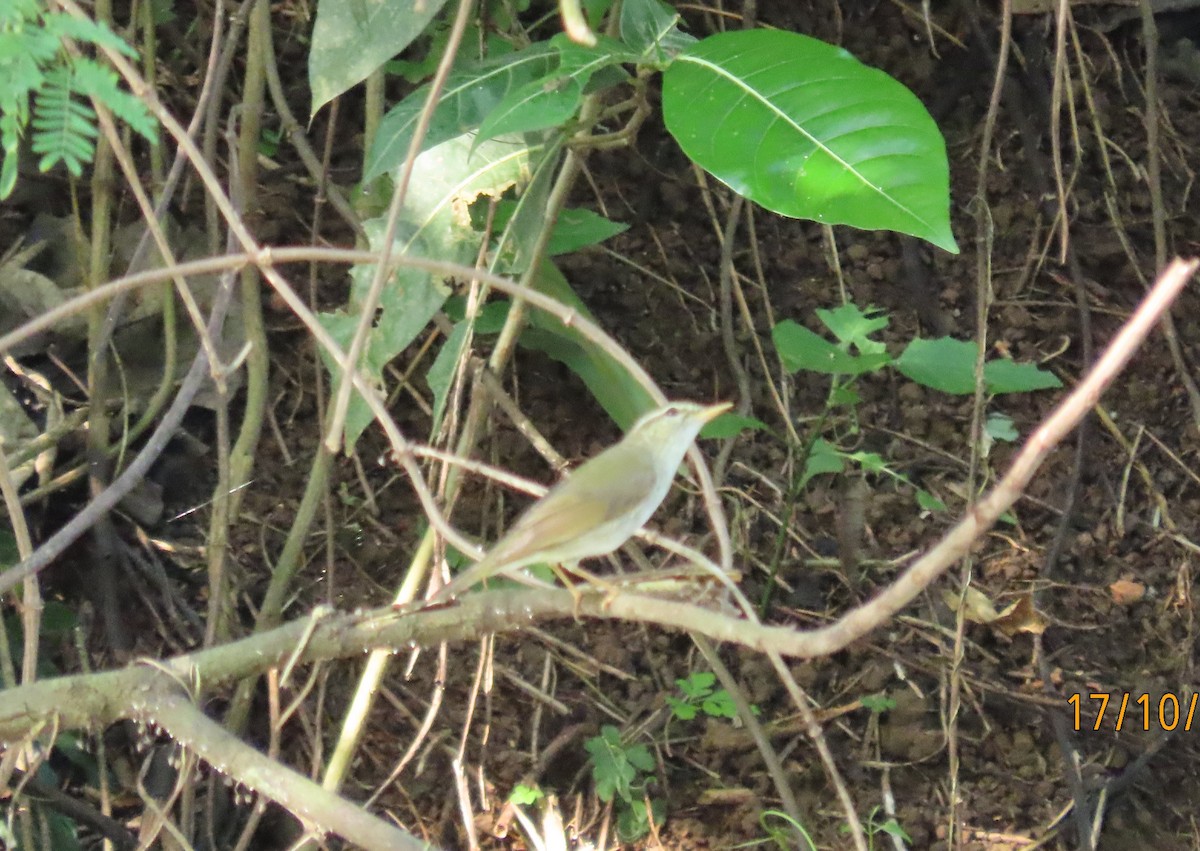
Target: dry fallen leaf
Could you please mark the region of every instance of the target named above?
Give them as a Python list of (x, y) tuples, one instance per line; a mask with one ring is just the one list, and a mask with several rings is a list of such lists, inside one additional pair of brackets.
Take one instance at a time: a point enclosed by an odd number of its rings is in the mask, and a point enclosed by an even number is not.
[(1046, 627), (1046, 621), (1035, 608), (1031, 594), (1025, 594), (1004, 609), (992, 624), (997, 630), (1010, 637), (1018, 633), (1043, 634)]
[(963, 596), (948, 590), (943, 593), (943, 599), (952, 610), (957, 610), (961, 600), (964, 618), (967, 622), (989, 625), (1005, 636), (1011, 637), (1019, 633), (1043, 634), (1047, 623), (1034, 606), (1031, 594), (1025, 594), (1006, 607), (1003, 611), (998, 611), (989, 597), (974, 587), (970, 587)]
[(1108, 586), (1112, 600), (1118, 605), (1130, 605), (1143, 599), (1146, 592), (1145, 584), (1126, 579), (1119, 579)]
[(999, 615), (990, 599), (975, 587), (967, 587), (965, 594), (960, 594), (948, 589), (943, 592), (943, 600), (951, 610), (957, 612), (961, 604), (965, 620), (971, 623), (984, 624), (991, 624)]

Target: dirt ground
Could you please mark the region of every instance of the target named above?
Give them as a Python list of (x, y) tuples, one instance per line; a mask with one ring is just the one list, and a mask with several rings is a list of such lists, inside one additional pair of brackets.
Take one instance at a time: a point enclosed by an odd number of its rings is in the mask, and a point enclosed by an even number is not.
[[(863, 708), (830, 718), (823, 730), (861, 814), (892, 815), (917, 848), (945, 848), (949, 796), (961, 800), (960, 848), (1075, 848), (1069, 763), (1076, 760), (1091, 813), (1102, 798), (1098, 848), (1200, 848), (1194, 733), (1164, 733), (1157, 710), (1192, 701), (1195, 609), (1191, 594), (1197, 422), (1167, 344), (1157, 335), (1101, 402), (1108, 419), (1089, 422), (1072, 514), (1063, 528), (1077, 450), (1073, 441), (1056, 451), (1016, 510), (1015, 524), (994, 529), (977, 554), (972, 585), (1000, 607), (1033, 599), (1046, 630), (1040, 637), (968, 624), (957, 674), (962, 680), (954, 790), (946, 745), (956, 620), (943, 595), (959, 585), (948, 577), (888, 628), (832, 658), (792, 666), (793, 674), (822, 710), (845, 706), (863, 695), (886, 694), (894, 706), (877, 716)], [(567, 803), (583, 779), (580, 740), (614, 719), (655, 749), (670, 819), (647, 848), (730, 848), (765, 837), (758, 815), (779, 802), (751, 740), (727, 721), (668, 722), (663, 699), (676, 680), (704, 667), (687, 638), (591, 623), (552, 631), (594, 661), (556, 669), (553, 697), (565, 706), (531, 726), (522, 691), (500, 678), (488, 705), (490, 741), (469, 750), (500, 794), (539, 763), (521, 755), (565, 735), (573, 738), (541, 778)], [(562, 267), (584, 300), (673, 397), (728, 398), (736, 389), (721, 356), (715, 311), (721, 224), (710, 216), (689, 165), (658, 126), (644, 128), (635, 151), (592, 156), (590, 187), (576, 199), (634, 227), (606, 247), (565, 259)], [(833, 40), (908, 84), (929, 104), (949, 141), (958, 257), (919, 248), (915, 274), (904, 266), (905, 247), (897, 236), (838, 229), (836, 239), (845, 290), (854, 303), (890, 311), (889, 342), (947, 333), (967, 339), (974, 331), (975, 223), (969, 212), (992, 76), (961, 13), (945, 8), (935, 23), (968, 41), (967, 51), (942, 42), (933, 58), (921, 22), (891, 3), (843, 4), (841, 22), (819, 5), (767, 3), (759, 10), (763, 22)], [(859, 440), (948, 503), (948, 514), (922, 515), (910, 490), (870, 476), (859, 506), (837, 485), (815, 482), (797, 507), (782, 577), (794, 590), (776, 601), (770, 620), (810, 628), (843, 611), (892, 579), (908, 555), (929, 547), (961, 511), (969, 438), (970, 403), (923, 390), (890, 375), (863, 383)], [(1071, 386), (1085, 367), (1081, 310), (1053, 228), (1053, 185), (1038, 183), (1050, 163), (1049, 105), (1052, 29), (1041, 17), (1018, 19), (1016, 32), (1029, 71), (1004, 98), (989, 177), (995, 294), (987, 333), (995, 352), (1038, 362)], [(1072, 243), (1082, 272), (1093, 351), (1101, 349), (1144, 292), (1139, 279), (1155, 267), (1151, 203), (1144, 175), (1131, 164), (1146, 162), (1141, 40), (1136, 21), (1106, 32), (1080, 27), (1089, 91), (1110, 154), (1114, 184), (1106, 181), (1091, 115), (1081, 116), (1079, 144), (1066, 143)], [(774, 416), (749, 337), (769, 338), (769, 315), (817, 327), (812, 310), (837, 305), (840, 291), (818, 226), (757, 212), (754, 248), (741, 239), (737, 256), (755, 326), (736, 332), (760, 417)], [(820, 847), (849, 847), (832, 787), (772, 669), (754, 652), (727, 650), (723, 656), (771, 728), (809, 829)], [(726, 488), (751, 600), (764, 584), (760, 566), (774, 545), (785, 478), (776, 442), (744, 436), (735, 449)], [(1198, 232), (1188, 196), (1195, 167), (1196, 83), (1170, 75), (1161, 87), (1163, 190), (1169, 246), (1182, 254), (1195, 249)], [(559, 446), (576, 459), (609, 442), (609, 432), (580, 431), (598, 419), (569, 373), (529, 356), (520, 371), (525, 408), (541, 422), (564, 424)], [(498, 639), (496, 663), (540, 684), (547, 658), (568, 659), (523, 635)], [(1061, 396), (1044, 391), (994, 400), (1026, 436)], [(792, 413), (804, 424), (820, 411), (828, 385), (802, 376), (793, 383)], [(1173, 314), (1186, 365), (1195, 347), (1197, 297), (1186, 292)], [(849, 514), (861, 516), (858, 572), (848, 576), (835, 559)], [(1003, 473), (1014, 449), (998, 444), (987, 460), (989, 482)], [(1116, 707), (1123, 698), (1150, 715), (1134, 713), (1115, 731)], [(1077, 108), (1083, 114), (1084, 84), (1072, 65)], [(474, 648), (461, 648), (464, 665), (464, 681), (474, 666)], [(1178, 20), (1162, 24), (1166, 39), (1190, 25)], [(1107, 195), (1119, 216), (1121, 239), (1104, 203)], [(892, 838), (877, 833), (874, 847), (889, 847)], [(1113, 699), (1101, 718), (1099, 694)]]
[[(1031, 599), (1045, 628), (1040, 636), (969, 623), (955, 673), (953, 616), (944, 595), (959, 584), (949, 576), (887, 628), (833, 657), (791, 666), (793, 674), (823, 711), (851, 705), (861, 696), (883, 694), (893, 701), (889, 711), (832, 713), (823, 730), (861, 815), (893, 816), (917, 848), (945, 848), (950, 795), (961, 801), (961, 849), (1080, 848), (1070, 812), (1075, 794), (1068, 766), (1076, 760), (1090, 814), (1100, 805), (1098, 848), (1199, 848), (1195, 733), (1165, 733), (1157, 711), (1192, 701), (1195, 610), (1191, 592), (1197, 422), (1167, 343), (1153, 338), (1101, 402), (1107, 417), (1089, 422), (1071, 515), (1063, 526), (1077, 450), (1073, 440), (1056, 451), (1016, 509), (1014, 523), (994, 529), (976, 555), (972, 586), (1000, 607)], [(525, 634), (497, 639), (497, 664), (505, 670), (487, 704), (491, 739), (468, 748), (499, 795), (536, 768), (570, 815), (574, 792), (585, 790), (581, 742), (602, 723), (618, 723), (654, 749), (670, 819), (644, 848), (732, 848), (766, 836), (758, 815), (779, 802), (750, 738), (724, 719), (669, 722), (663, 699), (675, 681), (704, 666), (687, 638), (602, 623), (555, 628), (552, 635), (591, 656), (587, 665)], [(721, 225), (709, 214), (688, 164), (658, 126), (648, 126), (635, 149), (592, 156), (590, 187), (576, 199), (634, 227), (606, 247), (565, 259), (563, 269), (582, 297), (673, 397), (728, 398), (736, 391), (721, 352), (715, 313)], [(922, 515), (910, 489), (871, 476), (853, 500), (841, 485), (815, 482), (798, 504), (781, 577), (793, 590), (777, 599), (769, 619), (803, 628), (821, 624), (887, 584), (910, 555), (929, 547), (962, 511), (971, 405), (885, 376), (861, 384), (860, 442), (947, 503), (947, 514)], [(776, 3), (760, 8), (762, 22), (840, 41), (857, 56), (905, 81), (929, 104), (949, 141), (958, 257), (918, 248), (916, 271), (907, 270), (899, 237), (838, 229), (836, 239), (846, 294), (859, 306), (877, 305), (890, 311), (889, 343), (947, 332), (966, 339), (974, 332), (975, 227), (970, 208), (991, 81), (987, 60), (941, 41), (933, 58), (921, 22), (891, 3), (843, 5), (840, 23), (825, 7)], [(995, 293), (987, 333), (995, 352), (1043, 364), (1071, 387), (1085, 366), (1081, 310), (1053, 228), (1053, 185), (1038, 183), (1050, 164), (1049, 119), (1035, 104), (1049, 103), (1052, 32), (1041, 17), (1017, 20), (1017, 35), (1029, 72), (1003, 100), (989, 180)], [(1106, 32), (1080, 27), (1080, 44), (1089, 63), (1086, 81), (1112, 160), (1113, 185), (1105, 178), (1091, 115), (1080, 116), (1080, 143), (1066, 143), (1072, 242), (1082, 273), (1093, 352), (1100, 350), (1140, 298), (1155, 257), (1149, 191), (1139, 168), (1148, 155), (1139, 82), (1144, 58), (1136, 21)], [(839, 303), (838, 285), (819, 227), (757, 212), (753, 248), (742, 238), (736, 257), (755, 327), (738, 326), (738, 344), (763, 419), (775, 417), (749, 337), (769, 340), (769, 315), (817, 327), (812, 310)], [(727, 649), (724, 658), (768, 724), (812, 836), (822, 848), (850, 847), (832, 787), (773, 670), (755, 653)], [(774, 546), (785, 478), (777, 442), (754, 436), (739, 439), (725, 488), (751, 600), (764, 584), (760, 566)], [(1198, 232), (1188, 196), (1195, 167), (1196, 84), (1169, 76), (1161, 88), (1163, 191), (1169, 245), (1181, 254), (1195, 249)], [(613, 437), (585, 426), (602, 421), (568, 372), (531, 356), (521, 361), (522, 402), (538, 422), (562, 424), (558, 446), (571, 457), (585, 457)], [(991, 403), (1027, 435), (1062, 395), (1045, 392), (999, 398)], [(542, 684), (548, 659), (556, 659), (552, 698), (564, 705), (531, 725), (524, 692), (506, 677)], [(790, 410), (801, 423), (811, 423), (828, 389), (822, 379), (798, 377)], [(1186, 292), (1173, 314), (1186, 365), (1196, 345), (1196, 295)], [(949, 768), (947, 736), (951, 678), (961, 677), (956, 775)], [(944, 9), (935, 23), (973, 44), (967, 18)], [(1014, 449), (999, 443), (986, 460), (989, 483), (1005, 471)], [(848, 536), (861, 542), (858, 564), (849, 576), (835, 557)], [(425, 798), (409, 787), (395, 805), (429, 819)], [(563, 737), (570, 741), (548, 766), (528, 754)], [(475, 648), (459, 648), (461, 689), (474, 670)], [(1135, 270), (1104, 202), (1111, 197)], [(1085, 91), (1073, 64), (1073, 85), (1081, 114)], [(1119, 733), (1114, 722), (1122, 698), (1130, 709)], [(455, 821), (454, 802), (442, 801), (443, 819)], [(594, 838), (599, 815), (592, 815), (583, 833)], [(873, 847), (898, 847), (876, 833)], [(688, 523), (667, 511), (659, 523)], [(1100, 694), (1112, 701), (1100, 717)]]
[[(1076, 801), (1085, 801), (1102, 849), (1200, 849), (1199, 711), (1193, 719), (1196, 602), (1192, 595), (1200, 495), (1196, 464), (1200, 419), (1185, 386), (1200, 342), (1199, 302), (1193, 286), (1173, 310), (1180, 359), (1158, 332), (1105, 395), (1081, 438), (1057, 448), (1007, 523), (992, 530), (975, 553), (971, 586), (999, 609), (1018, 602), (1037, 609), (1021, 631), (968, 622), (955, 660), (957, 569), (885, 628), (831, 657), (789, 666), (812, 700), (843, 782), (868, 827), (894, 819), (916, 849), (945, 849), (951, 799), (959, 800), (958, 849), (1080, 848)], [(1039, 363), (1070, 388), (1136, 305), (1155, 266), (1154, 205), (1147, 178), (1143, 45), (1138, 20), (1114, 22), (1114, 6), (1081, 6), (1076, 11), (1083, 67), (1071, 53), (1072, 117), (1062, 109), (1065, 200), (1077, 270), (1061, 257), (1049, 119), (1054, 37), (1049, 15), (1019, 17), (1014, 30), (1020, 50), (998, 113), (988, 184), (994, 300), (987, 318), (991, 353)], [(486, 847), (531, 848), (513, 826), (506, 838), (491, 838), (513, 785), (536, 781), (588, 841), (603, 834), (609, 814), (593, 796), (584, 743), (609, 723), (648, 749), (656, 765), (650, 794), (666, 803), (667, 821), (633, 847), (683, 849), (748, 847), (768, 840), (760, 816), (781, 803), (752, 738), (726, 718), (673, 719), (666, 703), (679, 680), (709, 668), (686, 636), (626, 625), (582, 621), (496, 637), (493, 688), (477, 702), (460, 783), (470, 791)], [(937, 56), (915, 2), (760, 2), (760, 22), (831, 40), (910, 86), (929, 107), (947, 137), (958, 257), (890, 235), (836, 228), (836, 265), (819, 226), (754, 211), (752, 241), (742, 227), (735, 255), (753, 325), (735, 324), (739, 363), (749, 375), (754, 413), (777, 431), (782, 423), (753, 346), (755, 336), (769, 350), (771, 322), (789, 318), (819, 331), (813, 310), (848, 300), (888, 310), (891, 351), (916, 336), (973, 336), (979, 243), (974, 194), (993, 71), (963, 4), (934, 4)], [(738, 389), (720, 339), (717, 286), (728, 193), (709, 178), (708, 194), (659, 121), (650, 119), (632, 149), (594, 153), (572, 200), (632, 227), (603, 246), (560, 259), (575, 291), (674, 399), (734, 399)], [(820, 625), (870, 597), (952, 525), (964, 509), (972, 401), (919, 388), (893, 372), (863, 379), (856, 424), (837, 414), (824, 427), (847, 447), (872, 451), (948, 505), (945, 513), (922, 512), (911, 487), (882, 476), (814, 479), (793, 508), (769, 622), (805, 629)], [(323, 599), (347, 609), (388, 601), (421, 529), (419, 507), (396, 470), (375, 464), (386, 445), (368, 432), (355, 463), (339, 458), (332, 515), (338, 576), (304, 572), (291, 617)], [(235, 536), (235, 550), (253, 598), (255, 574), (282, 543), (320, 434), (307, 349), (294, 323), (280, 312), (273, 316), (275, 412), (291, 456), (268, 434)], [(475, 644), (450, 647), (443, 706), (414, 761), (382, 791), (375, 806), (432, 843), (466, 848), (452, 762), (481, 649)], [(1200, 163), (1197, 85), (1181, 60), (1200, 25), (1181, 15), (1161, 17), (1160, 146), (1165, 241), (1170, 253), (1193, 254), (1200, 242), (1192, 188)], [(777, 675), (758, 653), (725, 647), (720, 654), (765, 725), (817, 848), (851, 848), (833, 784)], [(788, 458), (776, 437), (750, 431), (737, 439), (722, 487), (747, 596), (759, 600), (787, 506)], [(573, 462), (615, 441), (618, 433), (574, 375), (539, 354), (522, 352), (510, 384), (524, 411)], [(437, 651), (427, 651), (411, 666), (395, 664), (346, 793), (363, 798), (377, 791), (416, 734), (433, 692)], [(333, 739), (360, 666), (348, 663), (324, 669), (291, 746), (291, 763), (305, 769)], [(503, 416), (480, 456), (544, 481), (552, 475)], [(309, 202), (286, 177), (268, 177), (266, 208), (284, 240), (304, 240), (294, 214)], [(1000, 396), (987, 409), (1010, 416), (1024, 440), (1066, 390)], [(829, 389), (824, 378), (788, 377), (789, 411), (801, 433), (814, 426)], [(695, 498), (676, 495), (654, 523), (702, 545), (705, 526)], [(497, 495), (479, 486), (467, 492), (455, 515), (466, 529), (480, 528)], [(420, 436), (428, 427), (418, 404), (404, 391), (394, 406), (397, 420)], [(1017, 448), (998, 442), (984, 460), (986, 486), (1003, 474)], [(165, 654), (150, 624), (133, 623), (139, 648)], [(713, 20), (690, 6), (684, 12), (693, 33), (704, 33)], [(994, 14), (984, 10), (981, 25), (993, 52), (998, 38)], [(1168, 734), (1161, 713), (1177, 703), (1183, 720)], [(396, 369), (423, 372), (422, 355), (404, 355)], [(955, 766), (950, 765), (949, 718), (956, 709)], [(889, 834), (874, 833), (873, 848), (901, 848)], [(185, 488), (170, 497), (184, 506), (196, 498)], [(876, 712), (858, 701), (885, 698)]]

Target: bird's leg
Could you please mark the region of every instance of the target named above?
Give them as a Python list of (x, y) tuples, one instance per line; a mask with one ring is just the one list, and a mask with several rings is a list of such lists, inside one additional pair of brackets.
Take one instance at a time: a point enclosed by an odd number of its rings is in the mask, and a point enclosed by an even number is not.
[(579, 614), (582, 598), (582, 592), (578, 590), (578, 583), (573, 581), (570, 574), (580, 572), (577, 563), (571, 563), (569, 568), (564, 568), (563, 564), (553, 563), (550, 566), (553, 573), (571, 595), (573, 599), (573, 616), (575, 620), (579, 621)]
[[(603, 607), (607, 607), (620, 591), (619, 585), (582, 568), (577, 563), (570, 566), (570, 573), (584, 580), (588, 584), (603, 592), (604, 598)], [(563, 574), (559, 573), (559, 577), (572, 595), (574, 602), (574, 619), (579, 620), (579, 612), (583, 593), (577, 590), (578, 583), (569, 581)]]

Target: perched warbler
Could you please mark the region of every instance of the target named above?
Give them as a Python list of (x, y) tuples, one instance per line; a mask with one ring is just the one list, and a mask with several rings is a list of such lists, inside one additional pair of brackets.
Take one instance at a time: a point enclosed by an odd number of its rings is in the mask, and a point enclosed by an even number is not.
[(640, 530), (665, 498), (687, 450), (705, 424), (732, 406), (728, 403), (707, 406), (675, 401), (641, 416), (622, 440), (584, 463), (521, 514), (508, 531), (479, 561), (457, 576), (438, 592), (435, 599), (448, 599), (486, 579), (537, 563), (571, 563), (613, 552)]

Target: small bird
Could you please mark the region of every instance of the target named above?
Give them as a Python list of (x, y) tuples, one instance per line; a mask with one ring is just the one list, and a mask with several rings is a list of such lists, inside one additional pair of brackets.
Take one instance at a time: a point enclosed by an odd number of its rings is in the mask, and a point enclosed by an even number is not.
[(436, 601), (453, 598), (469, 587), (498, 574), (509, 574), (533, 563), (569, 563), (611, 553), (638, 532), (663, 501), (689, 447), (705, 424), (731, 408), (730, 402), (707, 406), (674, 401), (639, 418), (622, 440), (584, 463), (529, 507), (482, 559), (454, 578), (435, 595)]

